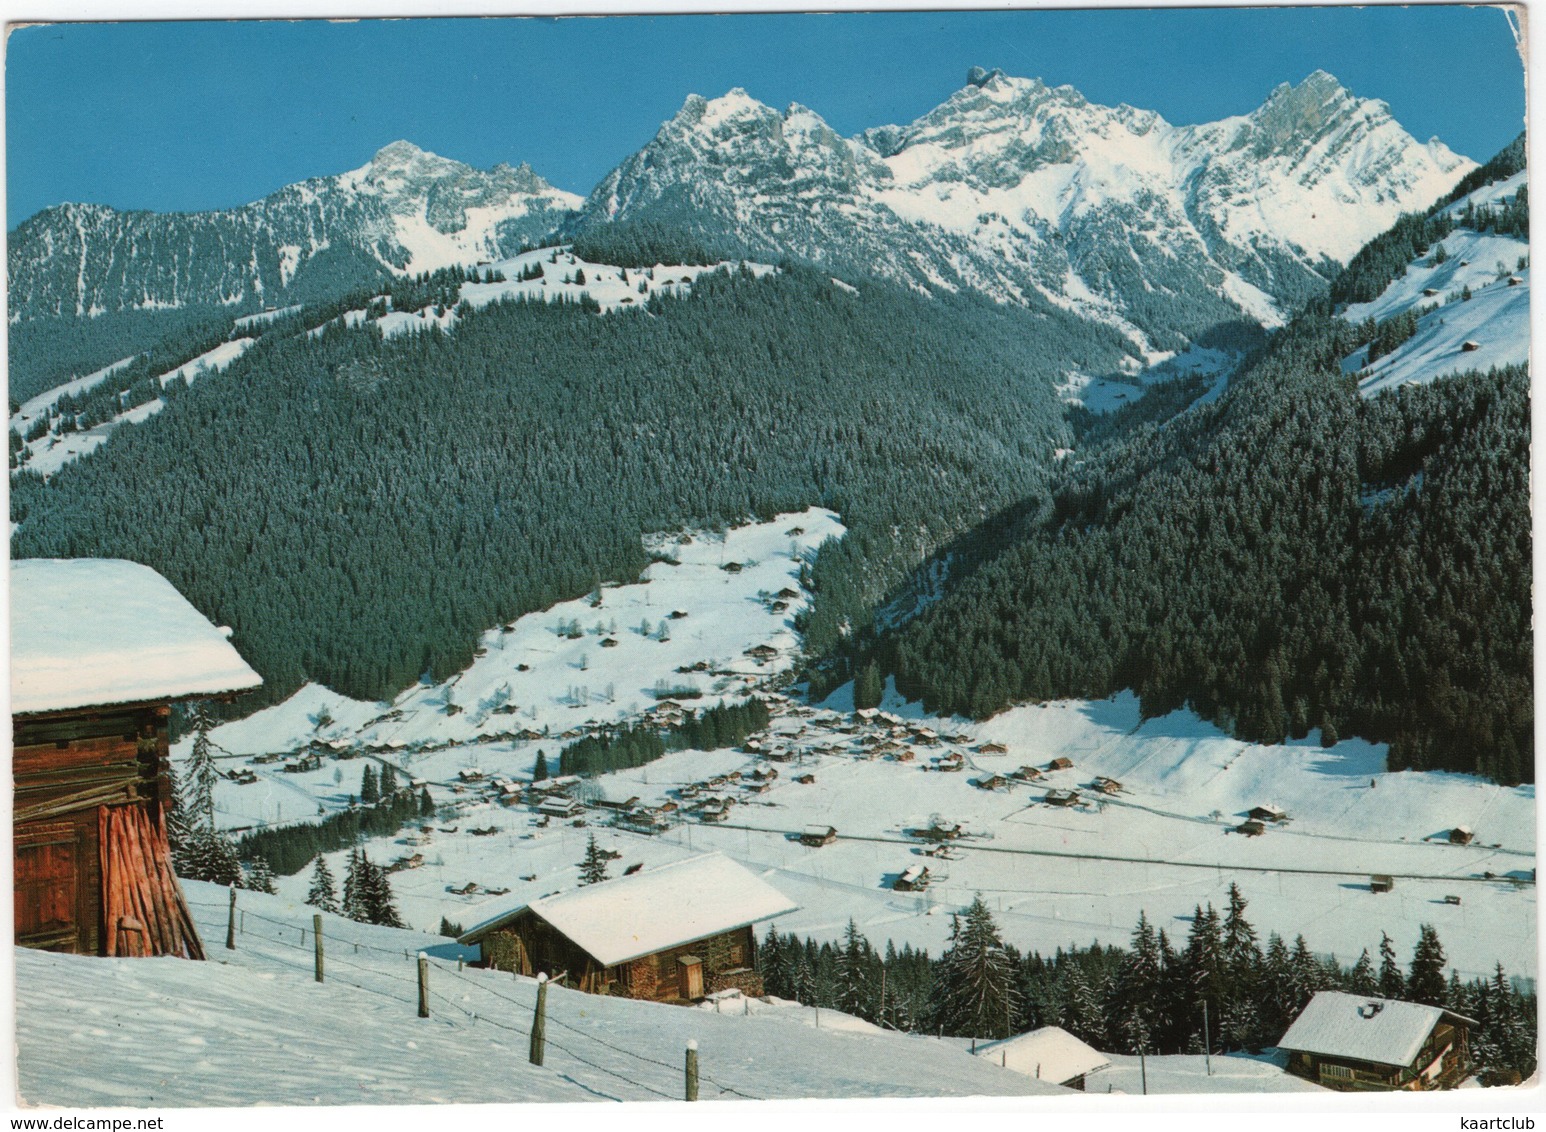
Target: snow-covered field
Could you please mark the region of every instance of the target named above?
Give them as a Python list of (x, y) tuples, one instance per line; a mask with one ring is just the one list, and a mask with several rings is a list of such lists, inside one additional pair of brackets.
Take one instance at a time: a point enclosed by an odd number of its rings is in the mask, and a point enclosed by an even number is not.
[[(1342, 314), (1349, 322), (1382, 321), (1414, 308), (1420, 312), (1417, 333), (1397, 349), (1368, 365), (1366, 346), (1342, 359), (1342, 372), (1357, 375), (1360, 392), (1367, 397), (1404, 384), (1428, 382), (1449, 374), (1528, 362), (1530, 342), (1530, 279), (1528, 242), (1515, 237), (1456, 228), (1424, 256), (1415, 260), (1374, 301), (1349, 305)], [(1469, 201), (1479, 206), (1496, 204), (1523, 188), (1525, 173), (1482, 187), (1446, 210), (1457, 218)], [(1443, 262), (1438, 262), (1438, 247), (1444, 248)]]
[[(1384, 748), (1350, 739), (1327, 751), (1308, 740), (1267, 747), (1239, 742), (1186, 712), (1144, 721), (1134, 696), (1017, 707), (985, 722), (931, 718), (888, 691), (885, 718), (854, 719), (847, 688), (819, 707), (772, 695), (774, 721), (759, 750), (680, 751), (636, 770), (601, 776), (579, 789), (581, 799), (688, 805), (680, 789), (717, 775), (782, 768), (760, 793), (731, 782), (705, 792), (738, 798), (723, 825), (688, 819), (655, 836), (610, 827), (611, 810), (593, 808), (582, 825), (539, 819), (523, 806), (505, 804), (501, 782), (526, 779), (540, 749), (553, 767), (565, 741), (647, 712), (661, 683), (690, 682), (705, 695), (689, 707), (739, 699), (788, 668), (799, 642), (788, 622), (806, 599), (796, 579), (809, 552), (843, 530), (832, 513), (814, 510), (727, 532), (661, 539), (646, 580), (552, 608), (486, 634), (484, 655), (446, 684), (408, 688), (393, 704), (359, 704), (312, 685), (285, 703), (215, 730), (224, 769), (245, 765), (259, 781), (219, 783), (216, 806), (227, 829), (301, 820), (348, 806), (368, 762), (389, 761), (403, 776), (424, 781), (441, 810), (433, 821), (366, 844), (373, 859), (423, 858), (392, 878), (408, 922), (431, 928), (444, 916), (469, 926), (530, 899), (574, 887), (587, 836), (620, 854), (618, 864), (655, 866), (715, 848), (761, 873), (801, 907), (778, 922), (780, 930), (836, 939), (851, 915), (877, 944), (887, 938), (940, 951), (952, 911), (982, 891), (1011, 942), (1027, 950), (1126, 941), (1141, 912), (1182, 939), (1196, 904), (1223, 906), (1230, 882), (1240, 883), (1254, 924), (1350, 963), (1386, 931), (1406, 954), (1424, 923), (1433, 923), (1462, 975), (1487, 975), (1496, 961), (1524, 977), (1536, 972), (1535, 792), (1454, 774), (1385, 771)], [(928, 857), (907, 833), (937, 816), (966, 828), (948, 858)], [(298, 774), (250, 757), (316, 745), (333, 756)], [(1061, 758), (1073, 763), (1038, 780), (982, 790), (979, 780)], [(1288, 815), (1257, 838), (1233, 832), (1253, 807), (1272, 804)], [(895, 892), (889, 885), (911, 864), (928, 865), (933, 883), (921, 892)], [(838, 828), (836, 844), (809, 850), (792, 837), (817, 822)], [(1062, 809), (1045, 803), (1048, 788), (1081, 790), (1082, 804)], [(300, 900), (308, 886), (306, 874), (280, 879), (281, 893)], [(1120, 780), (1121, 790), (1108, 798), (1090, 790), (1096, 775)], [(1447, 831), (1463, 824), (1477, 832), (1472, 845), (1449, 845)], [(1378, 872), (1396, 877), (1394, 892), (1372, 894), (1368, 878)], [(958, 774), (929, 769), (953, 751), (962, 757)], [(772, 650), (765, 661), (747, 655), (758, 644)], [(346, 866), (342, 850), (329, 859), (336, 874)]]
[(1139, 401), (1151, 386), (1181, 378), (1205, 375), (1214, 379), (1211, 386), (1195, 403), (1206, 403), (1216, 399), (1227, 385), (1228, 379), (1241, 359), (1239, 355), (1215, 349), (1194, 346), (1182, 353), (1153, 355), (1151, 364), (1129, 377), (1100, 376), (1071, 372), (1057, 390), (1066, 403), (1080, 405), (1096, 413), (1107, 413)]
[[(1061, 1096), (1077, 1107), (1079, 1097), (974, 1057), (954, 1043), (887, 1032), (830, 1011), (814, 1012), (795, 1005), (727, 1000), (718, 1013), (587, 995), (555, 986), (548, 993), (545, 1065), (529, 1065), (529, 1031), (535, 997), (533, 980), (457, 966), (466, 950), (443, 938), (362, 925), (324, 914), (326, 982), (313, 981), (312, 908), (244, 891), (236, 950), (225, 950), (226, 892), (214, 885), (184, 883), (210, 961), (87, 958), (16, 949), (19, 1095), (29, 1104), (129, 1107), (628, 1101), (681, 1099), (685, 1045), (698, 1042), (702, 1100), (898, 1096)], [(429, 956), (430, 1018), (417, 1018), (416, 955)]]

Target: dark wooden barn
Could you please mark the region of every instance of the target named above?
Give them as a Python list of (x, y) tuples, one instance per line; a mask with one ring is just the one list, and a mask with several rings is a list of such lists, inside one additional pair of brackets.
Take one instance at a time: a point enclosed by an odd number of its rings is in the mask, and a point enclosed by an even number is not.
[(201, 959), (204, 951), (173, 872), (165, 816), (171, 797), (168, 724), (173, 702), (232, 696), (262, 683), (219, 630), (205, 619), (159, 573), (138, 564), (112, 560), (22, 560), (12, 564), (13, 825), (15, 938), (19, 946), (105, 956), (177, 955)]
[(757, 996), (763, 991), (754, 971), (756, 924), (797, 909), (783, 894), (725, 856), (711, 853), (529, 902), (469, 930), (459, 938), (463, 944), (480, 944), (481, 965), (531, 976), (542, 972), (586, 992), (660, 1001), (694, 1001), (731, 986)]
[(1454, 1089), (1470, 1072), (1469, 1031), (1475, 1021), (1447, 1010), (1422, 1004), (1354, 995), (1336, 991), (1321, 991), (1314, 996), (1277, 1045), (1289, 1053), (1288, 1072), (1341, 1092)]

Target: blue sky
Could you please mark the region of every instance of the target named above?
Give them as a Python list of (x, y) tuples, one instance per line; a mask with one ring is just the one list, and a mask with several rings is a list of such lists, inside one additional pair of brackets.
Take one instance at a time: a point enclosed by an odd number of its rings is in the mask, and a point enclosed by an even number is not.
[(1523, 71), (1505, 16), (1497, 9), (1448, 7), (1320, 9), (1190, 9), (370, 21), (351, 23), (297, 21), (54, 25), (17, 29), (8, 40), (6, 75), (8, 225), (64, 199), (162, 211), (234, 207), (292, 182), (360, 166), (381, 146), (399, 138), (481, 167), (524, 160), (557, 186), (582, 194), (652, 134), (690, 92), (713, 96), (738, 85), (772, 106), (805, 103), (843, 134), (921, 116), (959, 87), (972, 64), (1074, 85), (1093, 101), (1154, 108), (1174, 123), (1193, 123), (1250, 111), (1277, 85), (1325, 68), (1360, 96), (1380, 98), (1420, 141), (1436, 135), (1459, 152), (1484, 160), (1520, 131), (1524, 113)]

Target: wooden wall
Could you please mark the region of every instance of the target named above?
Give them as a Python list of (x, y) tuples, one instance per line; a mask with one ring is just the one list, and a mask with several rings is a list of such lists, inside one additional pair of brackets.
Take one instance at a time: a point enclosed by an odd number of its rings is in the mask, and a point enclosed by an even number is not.
[(165, 811), (171, 801), (166, 703), (117, 709), (13, 718), (15, 932), (18, 945), (86, 954), (180, 954), (202, 958), (202, 949), (172, 872), (165, 840)]

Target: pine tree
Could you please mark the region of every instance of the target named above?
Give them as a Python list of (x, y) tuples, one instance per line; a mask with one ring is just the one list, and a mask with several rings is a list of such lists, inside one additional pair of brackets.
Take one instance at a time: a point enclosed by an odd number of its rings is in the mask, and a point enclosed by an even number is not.
[(603, 856), (597, 844), (594, 833), (590, 833), (588, 840), (584, 858), (580, 864), (581, 874), (580, 885), (589, 885), (599, 883), (607, 879), (607, 858)]
[(383, 764), (379, 778), (379, 794), (381, 799), (390, 800), (395, 794), (397, 790), (397, 785), (395, 768), (390, 764)]
[(1378, 992), (1380, 997), (1391, 999), (1402, 999), (1406, 992), (1406, 981), (1396, 961), (1394, 946), (1389, 936), (1383, 932), (1379, 949), (1381, 958), (1378, 979)]
[(366, 805), (375, 804), (380, 798), (377, 775), (373, 766), (367, 763), (363, 770), (360, 794), (361, 802)]
[(850, 918), (845, 932), (843, 947), (838, 959), (838, 999), (837, 1008), (843, 1012), (856, 1017), (871, 1018), (870, 993), (866, 978), (870, 948), (868, 942), (858, 929), (855, 920)]
[(211, 832), (215, 831), (214, 804), (214, 788), (220, 776), (214, 762), (214, 745), (210, 737), (212, 722), (206, 706), (198, 702), (191, 708), (194, 730), (194, 739), (186, 769), (181, 778), (182, 793), (177, 800), (178, 824), (184, 837), (196, 831)]
[(306, 899), (306, 903), (323, 911), (336, 914), (340, 912), (340, 908), (335, 880), (327, 864), (324, 856), (317, 854), (311, 884)]
[(880, 671), (874, 663), (869, 663), (859, 669), (854, 682), (853, 694), (854, 708), (859, 709), (877, 708), (882, 701), (884, 684)]
[(935, 989), (935, 1013), (937, 1024), (955, 1035), (981, 1037), (1006, 1036), (1018, 1003), (1014, 967), (986, 903), (978, 893), (963, 918), (955, 918), (950, 945), (941, 957), (939, 974)]
[(405, 926), (398, 913), (388, 877), (384, 869), (372, 862), (362, 851), (360, 857), (361, 910), (364, 922), (388, 927), (401, 928)]
[(1446, 958), (1435, 929), (1429, 924), (1420, 925), (1420, 932), (1409, 971), (1406, 993), (1410, 1000), (1428, 1005), (1443, 1007), (1446, 996), (1446, 983), (1444, 973)]
[(266, 858), (258, 855), (252, 862), (246, 872), (241, 886), (249, 890), (273, 895), (277, 893), (273, 871)]
[(435, 815), (435, 806), (428, 790), (427, 785), (421, 788), (419, 799), (419, 816), (427, 818)]
[(174, 852), (173, 863), (177, 876), (228, 886), (243, 884), (243, 872), (234, 847), (226, 836), (213, 830), (198, 830), (188, 835)]
[(548, 778), (550, 773), (545, 753), (542, 749), (538, 749), (536, 761), (533, 773), (533, 782), (543, 781)]
[(363, 852), (357, 848), (351, 852), (344, 882), (341, 908), (342, 914), (357, 922), (369, 922), (365, 890), (367, 885)]
[(1380, 993), (1373, 962), (1366, 947), (1347, 976), (1346, 988), (1349, 993), (1361, 996), (1376, 996)]

